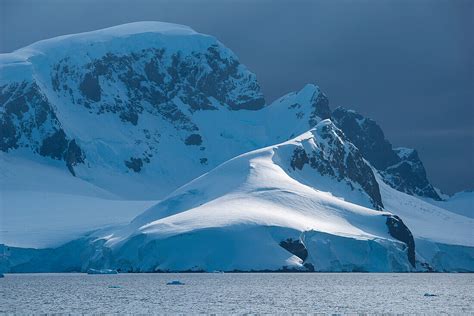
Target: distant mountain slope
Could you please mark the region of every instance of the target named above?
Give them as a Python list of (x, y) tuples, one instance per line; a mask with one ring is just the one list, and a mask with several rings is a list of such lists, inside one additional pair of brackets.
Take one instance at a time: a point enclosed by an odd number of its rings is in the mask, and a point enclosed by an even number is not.
[(474, 218), (474, 191), (469, 191), (465, 191), (459, 192), (451, 196), (446, 197), (443, 201), (438, 201), (430, 199), (424, 199), (429, 203), (433, 204), (439, 207), (453, 212), (470, 218)]
[(335, 123), (346, 135), (352, 143), (359, 148), (366, 159), (376, 168), (381, 171), (384, 181), (397, 190), (413, 195), (424, 197), (428, 197), (437, 200), (442, 200), (435, 189), (429, 182), (423, 164), (419, 158), (416, 150), (405, 148), (392, 148), (392, 144), (386, 139), (382, 130), (376, 122), (370, 119), (364, 117), (357, 112), (339, 107), (333, 111), (332, 116)]
[[(430, 268), (436, 271), (459, 271), (463, 272), (468, 271), (474, 271), (474, 219), (460, 215), (448, 210), (426, 202), (421, 199), (393, 189), (388, 185), (377, 175), (381, 194), (384, 205), (387, 210), (403, 219), (407, 226), (413, 234), (418, 255), (421, 261), (426, 261)], [(434, 202), (442, 204), (443, 202), (436, 201)]]

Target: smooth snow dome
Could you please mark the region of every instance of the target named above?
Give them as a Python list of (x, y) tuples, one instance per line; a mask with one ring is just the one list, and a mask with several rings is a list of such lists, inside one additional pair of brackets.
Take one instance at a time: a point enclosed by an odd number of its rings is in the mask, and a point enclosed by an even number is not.
[[(149, 47), (165, 47), (170, 50), (188, 52), (207, 48), (212, 43), (217, 43), (216, 38), (198, 33), (186, 26), (161, 22), (135, 22), (96, 31), (60, 36), (55, 38), (40, 41), (10, 53), (0, 54), (0, 70), (2, 74), (0, 78), (0, 83), (5, 84), (13, 80), (28, 79), (38, 71), (47, 71), (48, 64), (69, 57), (79, 63), (86, 63), (109, 52), (121, 53), (125, 54)], [(77, 53), (87, 48), (86, 56)]]
[[(26, 59), (36, 55), (49, 53), (50, 51), (61, 47), (66, 49), (71, 46), (90, 45), (94, 43), (102, 43), (109, 42), (117, 38), (125, 38), (137, 35), (143, 36), (148, 33), (161, 34), (171, 36), (185, 36), (199, 34), (187, 26), (162, 22), (148, 21), (138, 22), (125, 24), (95, 31), (81, 33), (61, 36), (50, 39), (39, 41), (23, 48), (17, 50), (12, 53), (1, 54), (0, 62), (4, 63), (17, 62), (22, 58)], [(19, 60), (14, 60), (16, 56)]]

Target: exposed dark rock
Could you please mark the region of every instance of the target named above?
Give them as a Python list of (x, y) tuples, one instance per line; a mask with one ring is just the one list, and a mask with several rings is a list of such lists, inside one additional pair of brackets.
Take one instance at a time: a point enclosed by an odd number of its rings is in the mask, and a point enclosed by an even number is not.
[(415, 244), (413, 236), (411, 232), (408, 228), (398, 216), (394, 215), (387, 215), (386, 225), (387, 225), (390, 235), (396, 239), (406, 244), (407, 248), (407, 254), (408, 260), (414, 268), (416, 263), (415, 252)]
[(383, 205), (378, 184), (371, 168), (364, 160), (357, 148), (351, 144), (342, 131), (337, 129), (329, 120), (320, 123), (316, 128), (319, 137), (315, 137), (314, 140), (318, 146), (313, 150), (309, 151), (302, 146), (297, 146), (294, 150), (290, 162), (291, 168), (301, 170), (307, 164), (324, 176), (334, 177), (339, 181), (345, 181), (354, 190), (354, 184), (358, 184), (361, 188), (370, 198), (373, 206), (377, 209), (383, 209)]
[(308, 255), (308, 252), (304, 244), (299, 240), (293, 240), (294, 239), (290, 238), (287, 239), (280, 242), (280, 246), (289, 252), (300, 258), (301, 260), (305, 261)]
[(28, 112), (29, 109), (25, 96), (22, 95), (17, 97), (10, 100), (5, 106), (6, 114), (12, 114), (16, 115), (19, 119), (21, 119), (24, 113)]
[(424, 262), (421, 262), (420, 265), (426, 272), (436, 272), (434, 268), (433, 270), (433, 266), (432, 268), (428, 263)]
[(64, 159), (66, 163), (66, 166), (73, 176), (76, 176), (73, 166), (77, 165), (79, 163), (84, 163), (84, 159), (85, 157), (80, 147), (77, 145), (75, 140), (71, 140), (73, 141), (70, 141), (67, 149), (65, 153), (64, 154)]
[(392, 149), (392, 145), (386, 140), (382, 130), (375, 121), (365, 118), (361, 115), (353, 111), (347, 110), (341, 107), (339, 107), (333, 111), (332, 115), (335, 125), (342, 130), (347, 137), (360, 151), (365, 158), (375, 167), (379, 170), (382, 170), (391, 165), (399, 161), (398, 157)]
[(164, 74), (160, 71), (159, 66), (158, 64), (152, 61), (151, 61), (145, 64), (145, 73), (147, 77), (147, 79), (161, 85), (162, 84), (164, 83)]
[(98, 77), (90, 73), (87, 73), (79, 86), (79, 88), (83, 94), (85, 96), (89, 99), (93, 101), (97, 102), (101, 100), (101, 90), (99, 82)]
[(154, 109), (166, 120), (175, 125), (176, 128), (185, 130), (190, 131), (194, 131), (198, 130), (197, 126), (180, 110), (176, 106), (173, 102), (166, 102), (165, 103), (157, 104), (153, 105), (156, 107)]
[(297, 168), (298, 170), (302, 170), (305, 164), (309, 163), (309, 159), (304, 149), (300, 147), (296, 147), (294, 151), (291, 159), (290, 164), (293, 169)]
[(183, 90), (183, 95), (180, 97), (182, 101), (190, 106), (191, 111), (204, 110), (218, 110), (215, 106), (214, 107), (208, 97), (198, 90), (197, 90), (192, 87), (186, 85), (182, 88)]
[(198, 146), (202, 144), (202, 137), (198, 134), (192, 134), (185, 139), (185, 144), (189, 146), (189, 145), (193, 145)]
[(133, 124), (133, 125), (137, 125), (138, 121), (138, 114), (133, 112), (121, 112), (119, 116), (120, 117), (122, 121), (127, 122), (127, 121)]
[[(36, 126), (42, 126), (47, 120), (50, 113), (47, 112), (51, 109), (49, 109), (47, 105), (46, 107), (44, 103), (43, 106), (36, 106), (35, 111), (34, 120), (34, 124), (35, 122)], [(55, 119), (55, 114), (54, 117)]]
[(35, 82), (23, 82), (19, 83), (13, 83), (6, 86), (0, 87), (0, 99), (3, 103), (0, 106), (5, 107), (5, 111), (0, 120), (0, 150), (5, 151), (21, 147), (27, 147), (43, 156), (49, 157), (59, 160), (64, 160), (70, 172), (74, 175), (73, 165), (84, 162), (84, 155), (74, 140), (69, 141), (57, 118), (53, 108), (46, 97), (41, 93), (39, 88)]
[(131, 157), (128, 161), (124, 161), (124, 162), (127, 167), (135, 172), (140, 172), (142, 167), (143, 167), (143, 162), (141, 158), (137, 158)]
[(309, 127), (313, 127), (322, 120), (331, 118), (331, 112), (329, 106), (329, 101), (327, 97), (324, 93), (320, 92), (315, 98), (313, 95), (312, 106), (313, 110), (311, 113), (309, 120)]
[(13, 149), (18, 148), (18, 142), (19, 136), (17, 133), (15, 126), (9, 117), (5, 115), (0, 118), (0, 150), (5, 152), (9, 150), (9, 149)]
[(309, 272), (314, 272), (315, 270), (314, 266), (312, 265), (314, 264), (308, 263), (304, 263), (303, 265), (307, 270)]
[(84, 163), (84, 159), (85, 157), (81, 149), (77, 144), (75, 140), (68, 141), (65, 134), (63, 130), (59, 130), (50, 136), (44, 139), (40, 148), (40, 154), (43, 156), (47, 156), (59, 160), (64, 160), (68, 169), (74, 177), (76, 175), (73, 167), (79, 163)]
[(356, 112), (339, 107), (332, 114), (335, 123), (344, 133), (347, 137), (360, 151), (364, 157), (377, 169), (382, 172), (384, 181), (396, 189), (409, 194), (422, 196), (440, 200), (440, 198), (433, 187), (428, 181), (424, 167), (416, 152), (417, 151), (393, 149), (391, 143), (386, 139), (382, 130), (375, 121), (364, 117)]
[(402, 148), (404, 149), (394, 149), (400, 158), (400, 162), (385, 169), (382, 173), (385, 182), (400, 191), (413, 195), (428, 197), (437, 200), (441, 200), (438, 194), (428, 180), (425, 169), (420, 159), (416, 150)]
[(37, 136), (40, 136), (40, 140), (47, 138), (61, 129), (59, 122), (51, 105), (48, 100), (40, 91), (39, 87), (33, 82), (22, 81), (18, 83), (13, 83), (6, 85), (0, 87), (0, 107), (4, 108), (4, 112), (0, 117), (0, 150), (5, 151), (21, 147), (29, 147), (36, 152), (40, 152), (40, 146), (43, 144), (37, 140)]
[(43, 138), (42, 144), (40, 148), (40, 154), (43, 156), (47, 156), (57, 160), (62, 159), (65, 152), (68, 146), (68, 142), (65, 134), (63, 130), (57, 130), (55, 133), (44, 139)]

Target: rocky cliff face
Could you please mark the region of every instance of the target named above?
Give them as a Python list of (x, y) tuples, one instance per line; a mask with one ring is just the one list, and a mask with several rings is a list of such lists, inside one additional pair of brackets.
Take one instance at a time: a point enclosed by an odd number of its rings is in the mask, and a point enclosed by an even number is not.
[(429, 182), (423, 164), (420, 159), (416, 150), (405, 148), (397, 148), (393, 150), (399, 158), (399, 161), (395, 164), (388, 167), (382, 171), (384, 181), (398, 190), (409, 194), (414, 195), (431, 198), (435, 200), (442, 200), (434, 188)]
[(364, 157), (378, 170), (383, 174), (384, 181), (396, 189), (409, 194), (432, 198), (436, 200), (441, 199), (432, 185), (428, 181), (424, 167), (415, 150), (402, 148), (397, 149), (393, 149), (391, 143), (386, 139), (382, 130), (378, 124), (373, 120), (364, 117), (354, 111), (339, 107), (333, 111), (332, 116), (336, 125), (341, 129), (348, 138), (361, 152)]
[(335, 126), (330, 120), (324, 120), (318, 124), (312, 132), (315, 137), (303, 140), (300, 145), (294, 149), (291, 158), (290, 164), (293, 170), (302, 170), (305, 165), (314, 170), (323, 176), (333, 178), (340, 182), (346, 183), (352, 190), (358, 190), (368, 196), (374, 209), (383, 209), (383, 204), (377, 182), (370, 166), (367, 164), (359, 150), (349, 141), (342, 131)]
[(0, 96), (3, 112), (0, 118), (0, 150), (6, 152), (16, 149), (23, 148), (28, 148), (36, 154), (58, 160), (63, 160), (72, 175), (75, 175), (74, 166), (80, 163), (84, 163), (85, 156), (81, 148), (77, 145), (76, 140), (66, 135), (56, 115), (52, 105), (46, 97), (41, 91), (37, 84), (33, 82), (21, 81), (23, 82), (14, 83), (0, 87)]
[(67, 57), (52, 65), (52, 87), (55, 92), (65, 98), (69, 98), (72, 103), (84, 106), (97, 114), (114, 113), (123, 121), (137, 126), (140, 115), (145, 112), (160, 116), (176, 125), (180, 129), (194, 131), (198, 129), (186, 114), (206, 110), (216, 110), (220, 107), (226, 107), (232, 110), (257, 110), (262, 108), (265, 103), (254, 74), (248, 72), (228, 50), (216, 42), (205, 48), (200, 48), (187, 53), (168, 51), (166, 47), (152, 47), (124, 54), (112, 52), (83, 64), (76, 64)]

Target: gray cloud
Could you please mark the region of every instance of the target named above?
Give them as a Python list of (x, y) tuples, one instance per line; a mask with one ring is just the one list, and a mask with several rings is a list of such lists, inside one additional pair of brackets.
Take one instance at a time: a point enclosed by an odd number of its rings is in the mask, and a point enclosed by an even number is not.
[(417, 148), (435, 185), (449, 192), (474, 187), (474, 2), (469, 0), (412, 0), (266, 1), (177, 1), (42, 0), (2, 0), (0, 4), (0, 51), (8, 52), (38, 40), (59, 35), (96, 29), (128, 22), (144, 20), (159, 20), (189, 25), (198, 31), (214, 35), (234, 51), (246, 65), (257, 74), (269, 102), (287, 92), (299, 89), (307, 82), (317, 83), (328, 95), (333, 108), (340, 105), (355, 109), (379, 122), (390, 140), (397, 146), (409, 146)]

